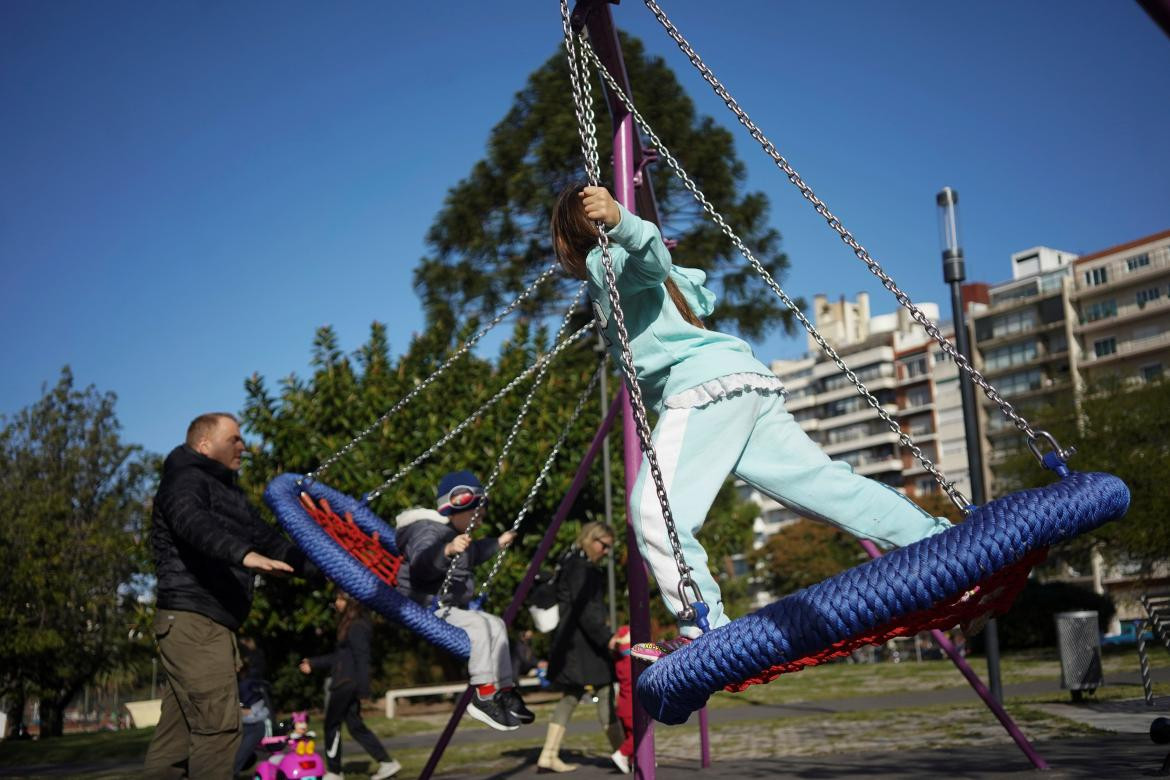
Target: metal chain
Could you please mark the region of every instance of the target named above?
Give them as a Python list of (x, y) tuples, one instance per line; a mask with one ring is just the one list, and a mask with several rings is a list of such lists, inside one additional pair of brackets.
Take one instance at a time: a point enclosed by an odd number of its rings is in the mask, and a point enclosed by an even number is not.
[(898, 437), (902, 446), (906, 447), (960, 509), (965, 512), (970, 503), (954, 486), (892, 417), (807, 318), (714, 207), (620, 87), (615, 79), (604, 68), (593, 49), (586, 44), (582, 48), (602, 73), (614, 95), (620, 100), (635, 120), (654, 148), (696, 200), (767, 284), (795, 316), (824, 352), (850, 381), (869, 405)]
[[(579, 57), (574, 42), (567, 0), (561, 0), (561, 8), (562, 24), (573, 98), (576, 112), (578, 130), (581, 140), (587, 178), (592, 186), (597, 186), (600, 181), (600, 167), (597, 146), (595, 116), (592, 104), (592, 97), (589, 87), (587, 73), (579, 73)], [(584, 68), (584, 59), (580, 58), (581, 63), (580, 68)]]
[[(483, 488), (483, 498), (478, 504), (464, 533), (472, 534), (485, 514), (487, 501), (502, 470), (503, 465), (523, 425), (534, 398), (547, 375), (551, 362), (546, 362), (538, 371), (515, 419), (490, 475)], [(577, 293), (568, 309), (552, 342), (555, 346), (560, 342), (576, 309), (577, 303), (585, 292), (587, 283), (583, 282), (579, 285)], [(445, 575), (437, 597), (439, 603), (442, 603), (448, 592), (456, 568), (452, 564), (461, 553), (448, 556), (448, 563)]]
[[(583, 391), (569, 420), (563, 428), (560, 436), (547, 457), (544, 464), (526, 497), (519, 512), (509, 530), (517, 533), (522, 522), (531, 510), (536, 497), (546, 480), (554, 462), (573, 427), (578, 419), (598, 382), (607, 360), (603, 357), (584, 391)], [(478, 594), (481, 598), (486, 596), (502, 565), (503, 560), (509, 548), (505, 548), (500, 554), (495, 557), (488, 575), (481, 586)]]
[[(607, 235), (603, 225), (598, 225), (598, 244), (601, 250), (605, 282), (613, 320), (620, 348), (622, 368), (624, 372), (639, 441), (654, 483), (666, 530), (679, 576), (677, 591), (681, 605), (677, 617), (682, 620), (693, 620), (701, 616), (694, 606), (703, 603), (702, 595), (691, 575), (692, 568), (686, 563), (670, 506), (664, 480), (656, 454), (632, 355)], [(596, 164), (596, 147), (595, 128), (592, 124), (592, 95), (588, 88), (587, 60), (582, 56), (580, 63), (581, 72), (575, 77), (577, 66), (573, 61), (576, 53), (568, 20), (567, 0), (561, 0), (562, 15), (579, 131), (582, 137), (582, 150), (586, 160), (587, 169)], [(589, 170), (591, 181), (598, 182), (596, 170)], [(580, 38), (581, 47), (589, 46), (583, 33)], [(695, 595), (693, 600), (686, 595), (688, 588)]]
[(347, 444), (324, 461), (313, 471), (304, 477), (304, 481), (311, 482), (322, 477), (332, 465), (351, 451), (359, 443), (405, 406), (441, 375), (509, 314), (539, 286), (556, 273), (559, 264), (555, 262), (543, 272), (517, 297), (476, 334), (461, 346), (437, 369), (429, 375), (389, 410), (357, 435)]
[(369, 504), (397, 482), (417, 465), (425, 460), (482, 415), (485, 411), (511, 392), (528, 377), (537, 371), (545, 364), (553, 359), (562, 351), (585, 335), (593, 326), (585, 325), (550, 352), (542, 357), (535, 363), (512, 380), (469, 416), (419, 456), (398, 471), (388, 480), (363, 497), (363, 503)]
[[(820, 215), (895, 298), (956, 363), (1015, 426), (1034, 444), (1039, 434), (966, 358), (943, 335), (940, 330), (911, 300), (898, 286), (812, 190), (741, 107), (677, 29), (654, 0), (642, 0), (645, 4), (703, 77), (752, 136)], [(1056, 445), (1056, 453), (1063, 458), (1070, 452)]]

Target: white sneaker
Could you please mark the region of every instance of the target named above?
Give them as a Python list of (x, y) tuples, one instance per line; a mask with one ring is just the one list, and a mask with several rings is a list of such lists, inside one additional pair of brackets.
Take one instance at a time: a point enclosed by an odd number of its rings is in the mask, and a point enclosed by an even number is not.
[(322, 779), (323, 780), (344, 780), (344, 775), (342, 774), (330, 772), (326, 772)]
[(622, 774), (630, 774), (631, 770), (630, 759), (619, 751), (614, 752), (611, 756), (611, 759)]
[(396, 760), (392, 760), (387, 762), (381, 762), (379, 768), (375, 774), (371, 775), (371, 780), (384, 780), (392, 777), (398, 773), (403, 766)]

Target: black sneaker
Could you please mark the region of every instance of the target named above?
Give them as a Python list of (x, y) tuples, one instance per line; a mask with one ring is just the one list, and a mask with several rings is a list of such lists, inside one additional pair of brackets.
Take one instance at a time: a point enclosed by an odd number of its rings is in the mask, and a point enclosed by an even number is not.
[(517, 730), (519, 723), (505, 707), (500, 704), (498, 694), (489, 699), (481, 699), (476, 693), (467, 707), (467, 711), (469, 715), (496, 730), (505, 731)]
[(521, 697), (516, 689), (513, 688), (501, 691), (497, 694), (500, 704), (521, 724), (528, 724), (534, 722), (535, 718), (535, 714), (529, 709), (525, 705)]

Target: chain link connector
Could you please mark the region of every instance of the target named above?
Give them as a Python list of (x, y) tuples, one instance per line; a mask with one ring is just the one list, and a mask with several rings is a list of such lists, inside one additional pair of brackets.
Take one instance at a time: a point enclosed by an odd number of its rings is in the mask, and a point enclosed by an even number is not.
[[(1052, 434), (1044, 430), (1035, 430), (1035, 436), (1027, 438), (1027, 444), (1032, 453), (1044, 468), (1054, 471), (1062, 478), (1067, 476), (1070, 472), (1067, 466), (1067, 461), (1077, 452), (1075, 447), (1064, 449)], [(1045, 440), (1050, 449), (1047, 453), (1042, 452), (1038, 440), (1042, 438)]]
[[(678, 619), (692, 622), (704, 633), (710, 629), (708, 618), (710, 609), (703, 599), (700, 589), (690, 576), (688, 571), (680, 580), (677, 590), (682, 606), (677, 616)], [(694, 596), (693, 600), (688, 598), (687, 593), (688, 588)]]

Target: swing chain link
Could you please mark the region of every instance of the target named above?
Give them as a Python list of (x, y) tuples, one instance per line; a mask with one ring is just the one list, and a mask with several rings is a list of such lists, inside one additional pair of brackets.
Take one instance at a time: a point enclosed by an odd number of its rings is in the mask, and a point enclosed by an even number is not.
[(318, 467), (303, 478), (304, 484), (310, 484), (324, 475), (330, 467), (347, 454), (358, 444), (405, 406), (444, 373), (508, 315), (538, 287), (557, 272), (558, 265), (555, 261), (537, 277), (524, 291), (499, 313), (482, 329), (462, 345), (437, 369), (426, 377), (388, 411), (359, 433), (346, 445), (322, 462)]
[[(842, 223), (812, 190), (737, 102), (654, 0), (642, 0), (694, 66), (751, 135), (816, 211), (850, 248), (853, 252), (895, 297), (896, 301), (910, 312), (911, 316), (957, 365), (984, 393), (1017, 428), (1028, 437), (1030, 447), (1035, 453), (1038, 448), (1035, 444), (1039, 434), (977, 369), (946, 338), (941, 331), (911, 300)], [(1069, 452), (1054, 444), (1057, 454)]]
[[(544, 484), (560, 451), (598, 383), (606, 361), (603, 356), (588, 385), (582, 393), (569, 420), (563, 428), (560, 436), (547, 457), (543, 466), (528, 493), (510, 529), (517, 533), (521, 524), (533, 507), (537, 495)], [(479, 598), (485, 598), (501, 566), (508, 548), (493, 558), (493, 563), (488, 575), (480, 587)]]
[(536, 363), (514, 378), (474, 412), (419, 456), (398, 471), (388, 480), (363, 497), (362, 502), (367, 505), (380, 496), (410, 471), (474, 422), (488, 409), (508, 394), (528, 377), (570, 345), (574, 343), (592, 329), (592, 325), (585, 325), (549, 353), (541, 357)]
[[(524, 400), (498, 456), (495, 462), (493, 470), (483, 488), (483, 495), (464, 533), (469, 535), (473, 533), (486, 513), (486, 507), (491, 492), (529, 411), (533, 400), (547, 375), (552, 361), (544, 363), (537, 372), (530, 389)], [(579, 284), (577, 293), (567, 311), (553, 340), (554, 345), (560, 343), (580, 300), (586, 289), (586, 282)], [(437, 598), (440, 605), (448, 594), (455, 570), (453, 563), (460, 553), (448, 556), (448, 565)]]
[[(621, 364), (625, 377), (639, 441), (653, 481), (680, 580), (679, 592), (682, 593), (684, 584), (689, 583), (696, 595), (697, 603), (702, 603), (702, 595), (691, 576), (692, 568), (685, 561), (655, 449), (640, 387), (638, 383), (611, 255), (608, 235), (603, 224), (598, 223), (598, 244), (601, 249), (605, 283), (621, 354)], [(581, 54), (578, 74), (577, 55), (569, 22), (567, 0), (561, 0), (562, 17), (579, 132), (582, 137), (582, 148), (590, 181), (596, 186), (599, 180), (596, 145), (596, 129), (592, 121), (592, 95), (589, 89), (587, 61)], [(681, 620), (694, 620), (697, 614), (694, 606), (683, 598), (677, 616)], [(583, 31), (579, 41), (583, 51), (591, 50)], [(602, 73), (606, 69), (599, 65)]]
[(970, 504), (913, 440), (891, 416), (790, 298), (706, 197), (608, 72), (603, 68), (595, 52), (590, 48), (584, 48), (586, 52), (600, 69), (613, 92), (625, 106), (659, 154), (707, 214), (711, 217), (744, 257), (806, 329), (827, 356), (831, 358), (839, 369), (852, 383), (860, 394), (925, 469), (936, 481), (960, 510), (966, 512)]

